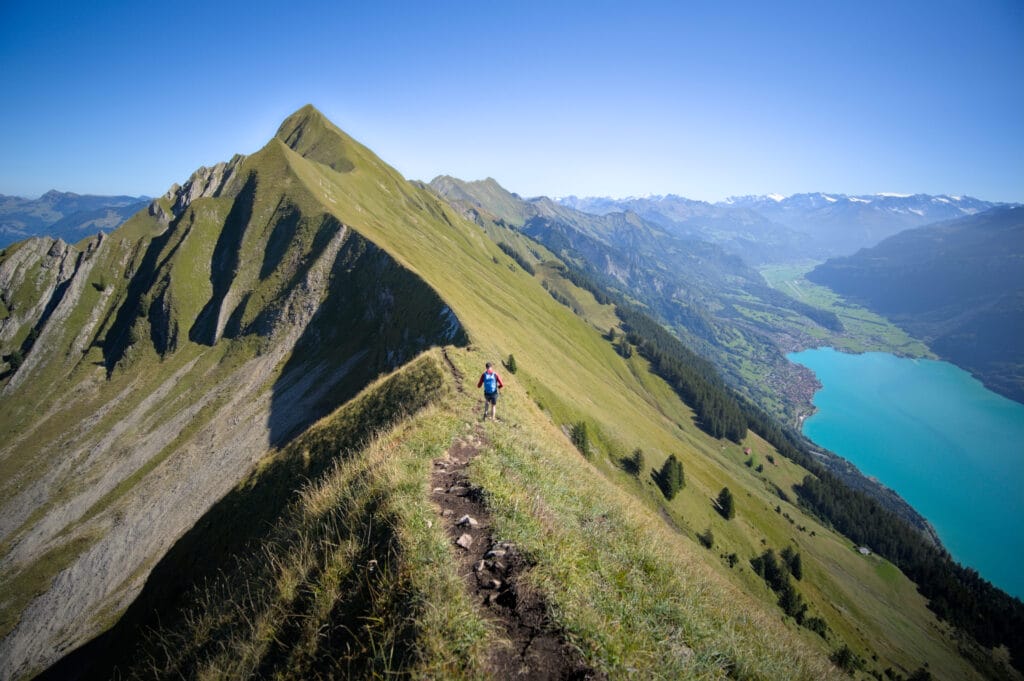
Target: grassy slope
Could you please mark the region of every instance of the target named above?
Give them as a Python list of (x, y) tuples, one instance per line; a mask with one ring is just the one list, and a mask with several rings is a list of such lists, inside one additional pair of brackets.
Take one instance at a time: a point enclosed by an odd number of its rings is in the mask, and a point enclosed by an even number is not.
[[(443, 455), (452, 441), (471, 429), (469, 415), (477, 412), (476, 395), (456, 392), (448, 376), (445, 398), (341, 461), (319, 482), (310, 484), (275, 530), (257, 559), (202, 592), (190, 617), (194, 625), (181, 631), (161, 631), (147, 658), (160, 661), (155, 670), (172, 676), (185, 664), (206, 678), (241, 677), (256, 672), (302, 678), (328, 667), (356, 675), (407, 672), (416, 678), (478, 678), (487, 674), (487, 650), (501, 643), (462, 589), (453, 555), (429, 500), (430, 459)], [(679, 552), (676, 535), (626, 492), (609, 487), (603, 475), (585, 462), (542, 412), (535, 408), (520, 385), (511, 382), (506, 397), (512, 408), (508, 419), (486, 430), (491, 443), (472, 470), (472, 479), (485, 489), (499, 537), (514, 541), (536, 565), (529, 574), (529, 582), (547, 594), (554, 619), (591, 664), (617, 677), (631, 673), (647, 678), (821, 678), (829, 673), (827, 664), (805, 643), (792, 638), (769, 610), (766, 614), (737, 589), (725, 585), (699, 554)], [(348, 410), (342, 407), (281, 454), (306, 448)], [(455, 363), (466, 373), (479, 364), (480, 352), (448, 350)], [(340, 627), (339, 614), (358, 622), (349, 640)], [(160, 647), (179, 651), (167, 660)], [(562, 483), (568, 476), (577, 483), (570, 488)], [(140, 675), (154, 671), (142, 662)]]
[[(813, 608), (860, 653), (876, 652), (886, 660), (912, 670), (926, 660), (952, 677), (971, 677), (971, 672), (957, 656), (948, 638), (936, 635), (937, 625), (910, 583), (903, 576), (893, 580), (892, 571), (856, 554), (845, 540), (831, 534), (786, 503), (793, 525), (772, 510), (778, 501), (769, 483), (787, 488), (804, 473), (781, 459), (761, 477), (743, 465), (740, 447), (711, 440), (692, 425), (692, 415), (662, 383), (650, 377), (639, 358), (623, 361), (595, 329), (552, 299), (541, 287), (539, 278), (508, 269), (508, 259), (473, 225), (460, 219), (426, 193), (411, 186), (352, 141), (348, 156), (355, 159), (355, 169), (344, 174), (293, 156), (293, 168), (308, 186), (319, 188), (333, 213), (380, 245), (435, 287), (466, 324), (478, 353), (477, 364), (515, 354), (520, 370), (515, 379), (548, 412), (556, 425), (582, 419), (591, 424), (601, 451), (593, 464), (621, 486), (635, 489), (637, 483), (615, 469), (614, 460), (640, 445), (646, 451), (648, 465), (658, 467), (669, 453), (677, 453), (686, 466), (688, 487), (666, 508), (687, 535), (712, 526), (718, 542), (714, 552), (737, 552), (744, 560), (762, 551), (762, 539), (777, 549), (795, 542), (815, 578), (800, 586)], [(715, 558), (710, 563), (725, 583), (741, 584), (770, 604), (775, 600), (747, 568), (730, 570)], [(736, 492), (740, 518), (727, 524), (714, 513), (709, 500), (724, 485)], [(651, 510), (662, 504), (646, 473), (641, 478), (639, 496)], [(685, 555), (704, 550), (680, 536), (676, 549)], [(791, 627), (795, 637), (821, 647), (820, 639)], [(897, 644), (886, 643), (897, 629), (903, 633)], [(767, 447), (754, 438), (750, 444), (756, 452)], [(394, 228), (402, 223), (414, 225), (413, 229)], [(703, 555), (692, 564), (705, 563)]]
[[(150, 654), (162, 644), (182, 653), (157, 668), (173, 676), (183, 663), (206, 678), (241, 677), (259, 669), (301, 679), (328, 664), (356, 675), (406, 673), (415, 678), (476, 678), (486, 675), (488, 649), (501, 643), (461, 589), (453, 556), (429, 498), (430, 459), (443, 455), (452, 441), (470, 432), (480, 405), (471, 374), (485, 356), (481, 350), (448, 350), (450, 357), (466, 377), (460, 394), (448, 375), (441, 401), (382, 434), (361, 451), (350, 452), (320, 481), (311, 483), (242, 575), (229, 575), (199, 595), (188, 630), (160, 632)], [(545, 594), (554, 620), (591, 665), (617, 678), (824, 678), (835, 673), (819, 655), (821, 639), (784, 621), (749, 572), (731, 571), (661, 519), (656, 495), (637, 491), (633, 479), (621, 474), (611, 486), (601, 461), (585, 462), (547, 413), (538, 409), (518, 375), (508, 377), (501, 422), (484, 425), (490, 442), (471, 470), (471, 480), (484, 490), (499, 538), (514, 541), (535, 564), (528, 580)], [(907, 650), (881, 650), (880, 670), (897, 659), (911, 670), (927, 658), (939, 678), (972, 678), (971, 670), (936, 646), (937, 632), (915, 632), (921, 600), (897, 571), (878, 559), (860, 557), (840, 538), (813, 524), (816, 536), (799, 538), (807, 573), (799, 589), (813, 602), (820, 583), (854, 625), (840, 632), (847, 641), (858, 640), (854, 626), (872, 629)], [(348, 412), (342, 407), (287, 449), (306, 450)], [(882, 585), (887, 606), (898, 611), (871, 625), (872, 603)], [(723, 521), (714, 522), (718, 553), (738, 543)], [(692, 482), (668, 509), (675, 517), (682, 502), (705, 504), (704, 494), (693, 496)], [(782, 482), (800, 475), (793, 465), (781, 461), (772, 478)], [(359, 623), (350, 640), (338, 633), (342, 615)], [(766, 538), (779, 546), (788, 532), (777, 527)], [(741, 499), (739, 523), (750, 513), (752, 501)], [(728, 458), (740, 477), (745, 469), (735, 456)], [(685, 456), (688, 476), (695, 477), (693, 458)], [(367, 571), (370, 559), (378, 561), (381, 572)], [(830, 622), (842, 621), (835, 612), (824, 612)], [(837, 589), (834, 573), (847, 573)], [(251, 593), (270, 594), (252, 601)]]

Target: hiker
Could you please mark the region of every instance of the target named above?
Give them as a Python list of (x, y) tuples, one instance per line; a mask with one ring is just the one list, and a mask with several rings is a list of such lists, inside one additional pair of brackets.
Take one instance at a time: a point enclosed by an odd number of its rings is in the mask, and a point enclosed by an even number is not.
[(486, 419), (488, 414), (488, 406), (490, 406), (490, 414), (492, 418), (496, 420), (496, 405), (499, 389), (503, 388), (503, 384), (499, 375), (494, 371), (490, 362), (487, 362), (485, 371), (479, 379), (477, 387), (483, 386), (484, 390), (484, 411), (483, 418)]

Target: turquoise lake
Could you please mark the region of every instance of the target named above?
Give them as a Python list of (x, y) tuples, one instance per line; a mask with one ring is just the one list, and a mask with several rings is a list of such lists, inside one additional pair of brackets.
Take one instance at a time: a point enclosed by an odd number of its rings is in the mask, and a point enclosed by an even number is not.
[(803, 432), (809, 439), (854, 463), (865, 474), (892, 488), (932, 523), (946, 547), (958, 562), (977, 570), (982, 576), (1013, 595), (1024, 597), (1024, 474), (1024, 406), (992, 392), (966, 372), (948, 362), (906, 359), (884, 353), (848, 354), (824, 348), (789, 354), (788, 359), (811, 369), (823, 385), (812, 400), (818, 411), (803, 423)]

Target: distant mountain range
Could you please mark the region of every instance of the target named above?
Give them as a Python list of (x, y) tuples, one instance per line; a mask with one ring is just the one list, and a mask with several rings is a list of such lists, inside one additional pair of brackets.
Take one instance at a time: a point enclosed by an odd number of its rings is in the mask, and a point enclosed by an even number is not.
[[(544, 198), (549, 215), (559, 214), (558, 206), (600, 216), (616, 213), (633, 213), (674, 236), (708, 241), (754, 265), (811, 259), (818, 260), (851, 254), (906, 229), (980, 213), (1002, 204), (980, 200), (969, 196), (877, 194), (856, 196), (818, 192), (782, 196), (777, 194), (739, 196), (712, 203), (670, 194), (621, 198), (570, 196), (552, 200)], [(0, 194), (0, 247), (31, 236), (50, 236), (74, 243), (101, 230), (110, 232), (149, 203), (149, 197), (83, 195), (52, 190), (35, 200)], [(499, 193), (522, 199), (487, 179), (501, 191), (489, 198), (508, 203)]]
[(490, 219), (531, 237), (561, 257), (574, 261), (608, 287), (643, 303), (695, 351), (716, 364), (728, 382), (757, 403), (793, 421), (804, 400), (785, 395), (779, 387), (803, 383), (794, 373), (800, 370), (786, 360), (779, 346), (800, 347), (811, 345), (824, 334), (842, 332), (842, 326), (836, 316), (795, 300), (767, 286), (760, 273), (721, 245), (661, 224), (632, 210), (592, 214), (544, 197), (525, 199), (502, 188), (495, 180), (465, 181), (444, 175), (431, 180), (429, 187), (468, 217), (485, 227)]
[(996, 208), (977, 215), (903, 232), (853, 256), (830, 260), (809, 273), (807, 277), (881, 313), (926, 342), (936, 352), (980, 377), (990, 388), (1024, 403), (1024, 266), (1024, 206)]
[(756, 265), (805, 259), (819, 259), (851, 254), (906, 229), (980, 213), (1002, 204), (961, 196), (916, 194), (912, 195), (882, 194), (853, 196), (817, 192), (798, 194), (787, 197), (777, 195), (732, 197), (720, 202), (710, 203), (673, 195), (618, 199), (568, 196), (557, 200), (560, 204), (593, 214), (629, 211), (681, 235), (710, 241)]
[(129, 217), (148, 205), (149, 197), (84, 195), (51, 190), (35, 200), (12, 196), (0, 195), (0, 247), (33, 236), (48, 236), (60, 238), (69, 243), (75, 243), (86, 237), (93, 236), (99, 231), (112, 231)]

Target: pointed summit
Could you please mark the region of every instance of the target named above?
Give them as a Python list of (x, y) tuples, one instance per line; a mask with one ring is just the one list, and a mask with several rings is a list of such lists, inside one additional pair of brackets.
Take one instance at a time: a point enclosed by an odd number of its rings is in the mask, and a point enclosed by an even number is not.
[(349, 172), (355, 168), (353, 156), (358, 154), (358, 144), (333, 124), (317, 109), (312, 104), (307, 104), (287, 118), (278, 129), (276, 137), (297, 153), (308, 159), (325, 165), (339, 172)]

